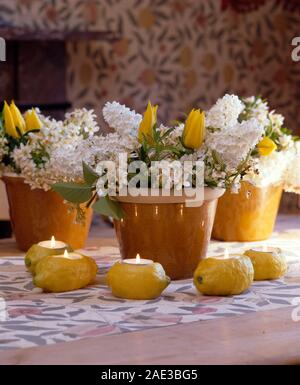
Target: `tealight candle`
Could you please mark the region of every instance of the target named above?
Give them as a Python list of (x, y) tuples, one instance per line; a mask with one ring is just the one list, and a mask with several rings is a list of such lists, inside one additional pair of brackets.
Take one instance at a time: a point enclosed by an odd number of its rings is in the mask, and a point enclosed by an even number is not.
[(66, 249), (62, 255), (50, 255), (42, 259), (36, 266), (36, 274), (33, 279), (33, 283), (37, 286), (48, 292), (64, 292), (79, 289), (93, 283), (95, 280), (98, 268), (94, 259), (77, 253), (69, 253)]
[(67, 248), (68, 246), (67, 244), (61, 241), (57, 241), (53, 235), (51, 239), (51, 240), (42, 241), (38, 243), (38, 245), (44, 248), (53, 249), (61, 249), (63, 250)]
[(254, 271), (250, 258), (246, 256), (238, 254), (229, 255), (228, 250), (225, 250), (224, 255), (221, 255), (204, 259), (200, 262), (194, 274), (194, 284), (198, 290), (200, 292), (205, 295), (226, 296), (240, 294), (249, 288), (253, 281)]
[(155, 263), (152, 261), (154, 260), (145, 259), (141, 259), (139, 254), (137, 254), (136, 258), (125, 259), (121, 262), (126, 264), (141, 265), (147, 265)]
[(170, 283), (170, 278), (166, 276), (165, 272), (161, 264), (153, 262), (152, 260), (146, 259), (141, 259), (139, 254), (137, 254), (136, 258), (124, 259), (123, 261), (117, 262), (112, 266), (108, 273), (107, 280), (109, 286), (116, 297), (127, 299), (146, 300), (157, 298)]
[(72, 260), (80, 259), (84, 257), (83, 255), (72, 252), (73, 253), (68, 253), (67, 249), (66, 251), (65, 249), (63, 256), (59, 255), (52, 256), (55, 258), (61, 258), (61, 257)]
[(287, 271), (287, 263), (285, 257), (283, 256), (280, 248), (271, 247), (265, 246), (255, 248), (245, 251), (244, 255), (248, 256), (251, 260), (254, 268), (254, 280), (270, 280), (277, 279), (285, 275)]
[(73, 251), (72, 250), (69, 245), (61, 241), (56, 241), (53, 235), (51, 240), (42, 241), (37, 244), (34, 244), (28, 251), (25, 256), (25, 264), (29, 271), (33, 274), (35, 274), (35, 269), (38, 262), (45, 257), (51, 255), (58, 255), (63, 254), (65, 250)]

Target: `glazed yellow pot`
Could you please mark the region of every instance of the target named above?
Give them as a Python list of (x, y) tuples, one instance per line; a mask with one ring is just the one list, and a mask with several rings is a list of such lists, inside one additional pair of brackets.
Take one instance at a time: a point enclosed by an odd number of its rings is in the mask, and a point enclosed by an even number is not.
[(187, 207), (183, 196), (176, 199), (168, 199), (168, 197), (137, 197), (133, 198), (127, 197), (117, 197), (125, 214), (125, 218), (114, 222), (116, 233), (119, 243), (122, 259), (133, 258), (139, 253), (141, 258), (150, 259), (161, 264), (169, 277), (175, 279), (191, 278), (200, 260), (205, 257), (211, 234), (218, 197), (223, 194), (223, 190), (205, 189), (204, 201), (197, 207)]
[(212, 236), (216, 239), (226, 241), (256, 241), (268, 239), (272, 233), (275, 223), (282, 193), (282, 185), (271, 185), (264, 188), (258, 188), (247, 182), (242, 182), (240, 190), (238, 194), (234, 194), (228, 191), (219, 199), (217, 209)]
[(30, 186), (24, 183), (22, 177), (4, 176), (2, 178), (6, 185), (10, 213), (13, 230), (18, 246), (21, 250), (27, 251), (32, 245), (44, 240), (49, 240), (53, 234), (56, 239), (64, 242), (68, 244), (74, 249), (83, 247), (87, 238), (92, 218), (92, 209), (86, 210), (86, 220), (84, 224), (75, 223), (76, 211), (69, 212), (67, 204), (64, 203), (62, 198), (55, 192), (38, 189), (31, 190)]

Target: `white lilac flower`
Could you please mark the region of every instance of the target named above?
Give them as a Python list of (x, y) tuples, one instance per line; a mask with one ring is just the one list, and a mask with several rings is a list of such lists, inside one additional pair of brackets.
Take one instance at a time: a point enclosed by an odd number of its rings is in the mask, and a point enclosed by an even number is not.
[(273, 111), (271, 111), (269, 115), (269, 118), (273, 127), (274, 128), (278, 130), (282, 127), (284, 122), (284, 118), (283, 115), (276, 113)]
[(250, 104), (253, 107), (248, 108), (247, 112), (248, 116), (248, 119), (255, 118), (256, 118), (263, 127), (266, 127), (269, 123), (269, 110), (268, 103), (260, 98), (254, 97), (256, 96), (252, 96), (243, 99), (246, 105)]
[(244, 105), (240, 99), (235, 95), (231, 95), (227, 94), (222, 98), (218, 99), (216, 103), (209, 110), (206, 115), (206, 126), (221, 130), (225, 130), (233, 126), (238, 122), (238, 118), (240, 114), (244, 108)]
[(255, 146), (257, 144), (263, 133), (263, 128), (256, 119), (250, 119), (250, 120), (237, 123), (229, 128), (225, 131), (218, 131), (208, 134), (206, 140), (206, 144), (210, 150), (212, 150), (219, 154), (221, 158), (226, 165), (228, 169), (234, 169), (238, 167), (241, 162), (245, 160), (249, 153)]
[[(288, 149), (279, 152), (275, 151), (271, 154), (267, 156), (258, 157), (253, 159), (251, 168), (248, 171), (243, 180), (247, 181), (252, 184), (258, 187), (265, 187), (272, 184), (284, 183), (285, 178), (290, 179), (290, 177), (287, 177), (287, 168), (292, 162), (295, 156), (295, 151)], [(291, 169), (291, 175), (293, 172)]]
[(130, 135), (136, 137), (137, 135), (137, 130), (139, 126), (143, 116), (131, 110), (127, 107), (117, 102), (113, 101), (114, 102), (107, 102), (103, 108), (103, 115), (104, 119), (108, 125), (116, 131), (121, 136)]
[(291, 160), (288, 165), (286, 172), (284, 174), (284, 187), (285, 191), (291, 192), (295, 192), (299, 194), (300, 194), (300, 142), (298, 141), (299, 142), (295, 142), (294, 149), (294, 154)]
[(70, 129), (71, 126), (72, 130), (76, 135), (92, 136), (99, 131), (99, 127), (96, 120), (96, 116), (93, 110), (87, 110), (85, 107), (80, 109), (76, 109), (72, 112), (66, 113), (66, 118), (64, 122), (64, 126)]
[(7, 140), (4, 136), (0, 136), (0, 163), (3, 158), (8, 152), (8, 148), (7, 144), (8, 144)]

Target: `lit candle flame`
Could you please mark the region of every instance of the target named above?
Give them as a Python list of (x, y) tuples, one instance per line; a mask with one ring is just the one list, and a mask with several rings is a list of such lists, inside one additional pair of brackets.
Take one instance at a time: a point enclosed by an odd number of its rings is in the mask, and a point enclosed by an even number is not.
[(262, 245), (264, 246), (262, 248), (263, 252), (267, 252), (267, 250), (268, 250), (266, 245)]
[(139, 254), (137, 254), (136, 257), (136, 264), (140, 264), (140, 261), (141, 259)]
[(229, 252), (227, 248), (224, 250), (224, 259), (229, 259)]
[(52, 236), (50, 246), (51, 248), (55, 248), (56, 244), (55, 238), (56, 237)]
[(69, 255), (67, 250), (65, 249), (64, 253), (64, 257), (69, 258)]

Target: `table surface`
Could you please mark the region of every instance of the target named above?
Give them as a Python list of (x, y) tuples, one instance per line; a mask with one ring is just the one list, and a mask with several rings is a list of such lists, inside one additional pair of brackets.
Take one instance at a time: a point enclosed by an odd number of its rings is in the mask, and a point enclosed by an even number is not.
[[(292, 312), (295, 312), (295, 307), (290, 306), (269, 311), (263, 311), (227, 318), (223, 318), (178, 325), (114, 335), (109, 335), (52, 345), (30, 348), (8, 350), (0, 353), (0, 364), (149, 364), (300, 364), (300, 347), (299, 343), (300, 331), (300, 323), (292, 320)], [(88, 246), (117, 246), (116, 238), (110, 237), (112, 231), (108, 228), (104, 234), (105, 238), (98, 238), (94, 236), (99, 232), (93, 232), (88, 242)], [(0, 256), (23, 254), (17, 248), (13, 240), (1, 240), (0, 245)], [(285, 217), (280, 219), (283, 224), (280, 229), (291, 228), (291, 224), (299, 230), (300, 222), (299, 217), (294, 216), (289, 219)]]

